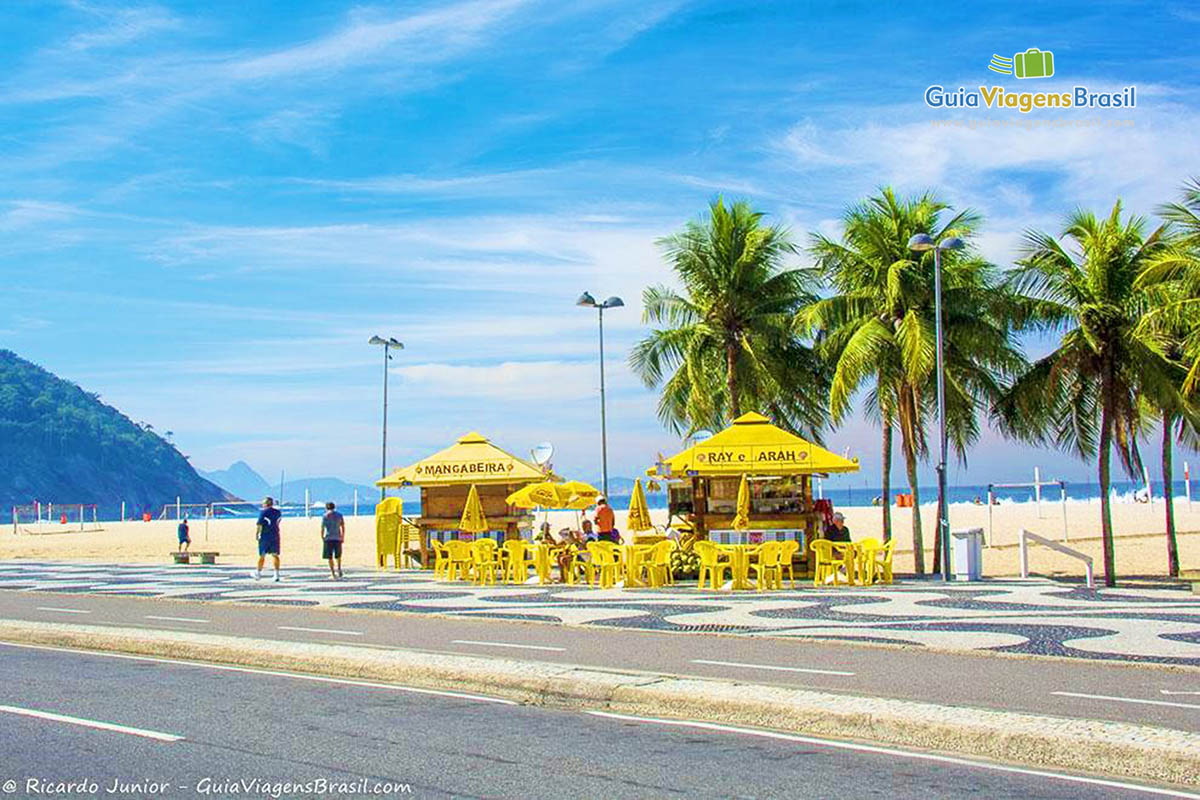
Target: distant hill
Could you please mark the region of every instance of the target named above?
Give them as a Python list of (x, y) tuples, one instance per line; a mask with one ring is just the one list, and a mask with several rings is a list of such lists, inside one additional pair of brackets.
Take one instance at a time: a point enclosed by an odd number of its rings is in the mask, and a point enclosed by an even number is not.
[[(332, 501), (340, 505), (353, 504), (354, 490), (358, 490), (360, 506), (365, 507), (378, 499), (379, 492), (377, 488), (359, 484), (353, 484), (336, 477), (312, 477), (285, 481), (282, 494), (285, 502), (291, 504), (304, 499), (305, 489), (309, 490), (310, 501), (314, 503)], [(272, 485), (244, 461), (237, 461), (227, 469), (200, 473), (206, 478), (237, 497), (249, 501), (257, 501), (268, 495), (277, 497), (280, 493), (278, 484)]]
[(0, 504), (7, 506), (39, 502), (99, 504), (102, 516), (111, 517), (123, 500), (131, 514), (144, 510), (156, 511), (179, 496), (187, 503), (229, 499), (228, 492), (197, 474), (184, 455), (147, 425), (139, 425), (89, 392), (6, 350), (0, 350)]
[(249, 501), (257, 501), (270, 493), (270, 486), (264, 478), (243, 461), (237, 461), (227, 469), (208, 472), (200, 471), (202, 476), (238, 498)]

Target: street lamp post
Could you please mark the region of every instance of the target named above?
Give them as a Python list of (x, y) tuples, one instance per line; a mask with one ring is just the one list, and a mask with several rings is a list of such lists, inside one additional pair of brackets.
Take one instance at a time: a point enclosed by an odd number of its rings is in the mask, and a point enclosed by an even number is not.
[(616, 296), (611, 296), (599, 304), (588, 292), (584, 292), (577, 301), (577, 305), (583, 307), (592, 307), (598, 309), (599, 329), (600, 385), (602, 452), (602, 490), (607, 499), (608, 493), (606, 416), (605, 380), (604, 367), (604, 348), (603, 313), (605, 309), (625, 306), (623, 300)]
[[(383, 364), (383, 409), (382, 432), (381, 479), (387, 476), (387, 431), (388, 409), (388, 363), (391, 359), (390, 349), (403, 349), (404, 345), (393, 337), (383, 337), (375, 335), (369, 339), (369, 344), (382, 346), (384, 355)], [(381, 499), (386, 497), (386, 487), (381, 487)]]
[(949, 237), (937, 243), (929, 234), (920, 233), (912, 236), (908, 242), (908, 247), (915, 252), (933, 251), (935, 271), (934, 275), (936, 352), (936, 381), (939, 422), (939, 462), (937, 466), (939, 537), (942, 558), (941, 568), (943, 580), (950, 581), (950, 529), (948, 515), (947, 488), (947, 454), (948, 444), (945, 391), (944, 344), (942, 304), (941, 253), (945, 251), (961, 250), (965, 244), (959, 237)]

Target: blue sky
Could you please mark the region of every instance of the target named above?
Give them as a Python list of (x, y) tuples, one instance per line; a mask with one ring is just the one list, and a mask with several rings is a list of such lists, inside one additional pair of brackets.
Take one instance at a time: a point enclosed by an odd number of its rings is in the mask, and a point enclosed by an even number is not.
[[(655, 397), (626, 370), (624, 356), (641, 333), (639, 297), (645, 285), (671, 279), (652, 243), (698, 213), (715, 193), (747, 198), (804, 237), (810, 231), (834, 232), (843, 206), (888, 183), (906, 194), (932, 188), (987, 217), (979, 246), (999, 265), (1011, 263), (1022, 228), (1056, 228), (1075, 204), (1106, 210), (1119, 194), (1134, 211), (1151, 215), (1200, 164), (1199, 15), (1189, 4), (927, 5), (918, 14), (876, 4), (488, 0), (367, 5), (294, 1), (273, 3), (9, 2), (1, 12), (0, 263), (6, 301), (0, 315), (0, 344), (94, 390), (135, 419), (169, 431), (198, 467), (212, 470), (243, 458), (265, 474), (336, 475), (364, 482), (377, 474), (381, 354), (365, 342), (374, 333), (397, 336), (408, 347), (392, 364), (391, 465), (403, 465), (476, 428), (518, 453), (547, 438), (556, 444), (559, 471), (591, 478), (599, 473), (595, 315), (572, 305), (581, 290), (623, 296), (629, 307), (608, 314), (610, 474), (631, 476), (679, 443), (655, 420)], [(921, 99), (930, 84), (1048, 89), (1138, 87), (1138, 109), (1080, 117), (1130, 120), (1131, 127), (1034, 130), (936, 127), (935, 118), (1015, 119), (1016, 112), (935, 113)], [(953, 482), (1018, 479), (1036, 463), (1066, 479), (1091, 478), (1092, 467), (1052, 453), (1034, 455), (989, 433)], [(1030, 48), (1053, 50), (1058, 75), (1035, 85), (987, 72), (988, 58)], [(827, 440), (862, 459), (861, 483), (878, 484), (878, 431), (854, 419)]]

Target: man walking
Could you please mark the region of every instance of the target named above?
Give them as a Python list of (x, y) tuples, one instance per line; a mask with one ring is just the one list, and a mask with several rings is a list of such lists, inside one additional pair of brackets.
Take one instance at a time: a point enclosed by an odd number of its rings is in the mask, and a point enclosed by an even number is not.
[(263, 507), (257, 520), (258, 558), (257, 567), (252, 574), (256, 580), (261, 579), (263, 567), (266, 555), (271, 555), (273, 560), (274, 574), (274, 582), (280, 582), (280, 524), (281, 512), (275, 507), (273, 498), (267, 496), (262, 503)]
[(322, 557), (328, 561), (332, 580), (337, 580), (343, 578), (342, 565), (342, 549), (345, 536), (345, 525), (343, 515), (336, 510), (335, 502), (326, 502), (326, 511), (321, 521), (321, 529), (323, 541), (323, 552)]

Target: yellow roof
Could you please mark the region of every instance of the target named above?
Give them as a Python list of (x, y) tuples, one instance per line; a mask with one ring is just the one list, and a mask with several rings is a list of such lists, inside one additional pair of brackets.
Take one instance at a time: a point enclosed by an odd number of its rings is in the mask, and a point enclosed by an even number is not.
[(859, 469), (857, 461), (844, 458), (807, 441), (774, 425), (764, 416), (751, 412), (738, 417), (730, 427), (647, 470), (649, 477), (680, 478), (692, 475), (708, 476), (759, 475), (772, 476), (853, 472)]
[(546, 480), (547, 476), (536, 466), (512, 455), (495, 446), (479, 433), (471, 432), (459, 438), (454, 445), (413, 464), (398, 470), (385, 478), (376, 482), (376, 486), (443, 486), (461, 484), (514, 484)]

